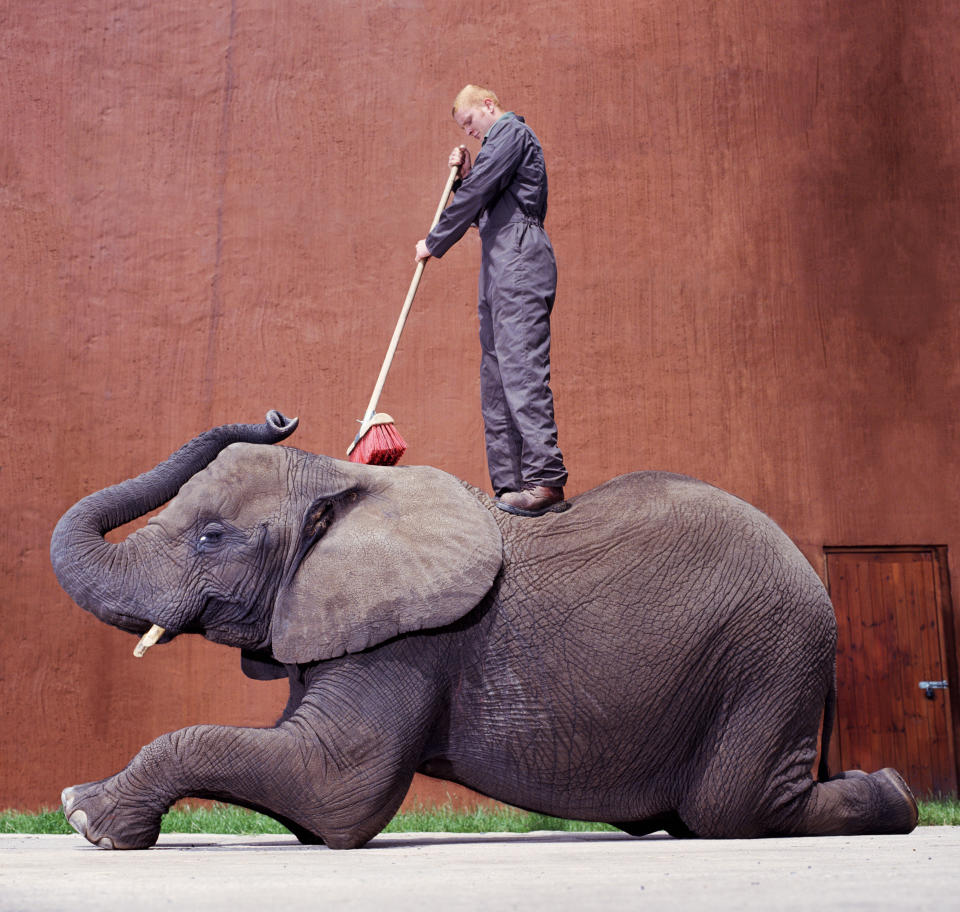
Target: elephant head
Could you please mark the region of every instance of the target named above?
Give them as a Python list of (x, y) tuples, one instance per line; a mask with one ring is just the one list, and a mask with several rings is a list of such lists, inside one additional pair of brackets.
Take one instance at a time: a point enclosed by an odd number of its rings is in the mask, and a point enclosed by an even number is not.
[[(230, 425), (202, 434), (149, 473), (83, 498), (58, 522), (51, 544), (52, 564), (62, 586), (79, 605), (106, 622), (139, 635), (154, 624), (165, 629), (163, 642), (180, 633), (198, 633), (272, 663), (300, 663), (322, 660), (368, 648), (402, 633), (449, 624), (471, 610), (491, 587), (501, 565), (501, 540), (496, 522), (473, 493), (453, 477), (429, 467), (369, 467), (268, 444), (288, 436), (297, 424), (272, 411), (263, 426)], [(105, 541), (105, 533), (169, 501), (167, 507), (119, 543)], [(244, 669), (258, 678), (265, 675), (253, 660)]]

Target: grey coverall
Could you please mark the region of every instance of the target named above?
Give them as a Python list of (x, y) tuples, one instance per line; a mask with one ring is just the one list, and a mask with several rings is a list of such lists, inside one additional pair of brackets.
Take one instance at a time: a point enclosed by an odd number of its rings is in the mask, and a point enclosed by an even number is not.
[(481, 399), (489, 471), (494, 492), (498, 495), (536, 484), (562, 488), (568, 477), (558, 445), (550, 380), (550, 317), (556, 293), (556, 265), (553, 250), (543, 225), (547, 207), (547, 179), (541, 144), (522, 118), (509, 112), (500, 117), (488, 130), (471, 171), (455, 188), (455, 197), (425, 241), (432, 256), (440, 257), (460, 239), (474, 222), (478, 224), (482, 247), (479, 283), (479, 316), (481, 349)]

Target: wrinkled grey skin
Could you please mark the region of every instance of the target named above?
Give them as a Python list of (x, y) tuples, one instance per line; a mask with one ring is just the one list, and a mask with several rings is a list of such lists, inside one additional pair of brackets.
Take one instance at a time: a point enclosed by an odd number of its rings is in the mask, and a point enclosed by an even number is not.
[[(288, 676), (291, 697), (280, 721), (268, 730), (200, 725), (164, 735), (146, 745), (118, 775), (64, 791), (65, 814), (77, 831), (104, 848), (144, 848), (156, 842), (161, 815), (182, 796), (213, 798), (256, 809), (282, 821), (302, 840), (342, 848), (360, 847), (392, 819), (416, 771), (453, 780), (513, 805), (562, 817), (607, 821), (637, 835), (663, 828), (674, 834), (710, 837), (907, 832), (916, 824), (916, 803), (895, 771), (812, 778), (822, 711), (831, 725), (836, 627), (831, 603), (814, 571), (771, 520), (733, 496), (689, 478), (651, 471), (622, 476), (576, 498), (570, 511), (531, 520), (497, 511), (485, 495), (434, 469), (360, 466), (270, 444), (290, 434), (295, 424), (272, 412), (264, 426), (229, 425), (200, 436), (151, 472), (81, 500), (59, 523), (50, 546), (54, 569), (72, 599), (107, 622), (139, 635), (156, 622), (172, 635), (196, 633), (243, 650), (244, 670), (253, 677)], [(103, 533), (171, 500), (168, 507), (120, 544), (105, 543)]]

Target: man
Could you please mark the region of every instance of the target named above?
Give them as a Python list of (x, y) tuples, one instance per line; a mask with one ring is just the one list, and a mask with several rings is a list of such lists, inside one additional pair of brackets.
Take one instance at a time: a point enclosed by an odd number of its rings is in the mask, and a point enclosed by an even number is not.
[(550, 316), (556, 293), (556, 265), (553, 250), (542, 224), (547, 210), (547, 178), (541, 144), (521, 116), (503, 111), (498, 97), (488, 89), (468, 84), (458, 95), (452, 108), (455, 121), (471, 138), (483, 140), (475, 163), (464, 145), (456, 147), (448, 158), (451, 166), (460, 165), (460, 181), (454, 184), (455, 196), (428, 237), (417, 243), (416, 258), (441, 257), (475, 222), (479, 227), (482, 249), (479, 285), (479, 313), (481, 349), (481, 392), (488, 466), (498, 508), (526, 517), (568, 509), (562, 491), (568, 477), (558, 445), (550, 385)]

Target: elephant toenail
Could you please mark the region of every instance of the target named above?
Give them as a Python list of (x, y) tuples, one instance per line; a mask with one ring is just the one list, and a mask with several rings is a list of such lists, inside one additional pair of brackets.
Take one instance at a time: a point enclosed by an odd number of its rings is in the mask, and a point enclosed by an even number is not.
[(85, 836), (88, 819), (86, 813), (82, 810), (77, 810), (68, 816), (67, 820), (70, 826), (79, 834)]

